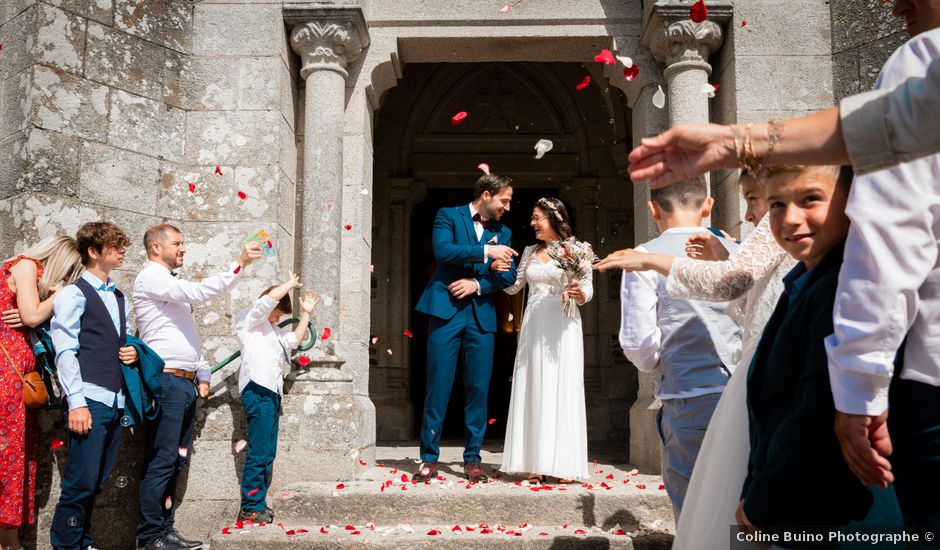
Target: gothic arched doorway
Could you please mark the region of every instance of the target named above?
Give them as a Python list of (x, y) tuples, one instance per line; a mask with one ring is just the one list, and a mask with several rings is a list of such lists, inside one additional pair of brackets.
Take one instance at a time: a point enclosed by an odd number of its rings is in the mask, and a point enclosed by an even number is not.
[[(578, 237), (593, 242), (599, 254), (633, 244), (633, 192), (624, 174), (631, 124), (626, 101), (619, 90), (592, 84), (578, 91), (576, 87), (588, 73), (579, 63), (440, 63), (407, 65), (399, 85), (388, 92), (375, 120), (372, 312), (372, 332), (378, 339), (370, 358), (370, 397), (377, 408), (377, 438), (379, 442), (412, 440), (417, 432), (424, 393), (427, 319), (412, 309), (434, 267), (430, 243), (431, 221), (438, 208), (470, 202), (478, 164), (485, 161), (494, 172), (513, 177), (515, 190), (512, 210), (503, 219), (513, 230), (513, 247), (520, 251), (535, 240), (527, 226), (532, 204), (539, 196), (556, 195), (569, 204)], [(628, 407), (635, 393), (636, 376), (619, 351), (615, 326), (619, 326), (619, 276), (596, 275), (594, 301), (583, 309), (585, 344), (585, 383), (588, 400), (589, 437), (592, 444), (611, 443), (626, 445), (628, 438)], [(515, 348), (515, 337), (507, 298), (494, 356), (494, 371), (490, 393), (490, 416), (496, 419), (487, 434), (491, 443), (503, 434)], [(443, 436), (462, 440), (462, 387), (458, 373)], [(555, 147), (541, 159), (535, 159), (533, 145), (540, 139), (550, 139)], [(465, 110), (469, 116), (457, 125), (452, 124), (451, 116)]]

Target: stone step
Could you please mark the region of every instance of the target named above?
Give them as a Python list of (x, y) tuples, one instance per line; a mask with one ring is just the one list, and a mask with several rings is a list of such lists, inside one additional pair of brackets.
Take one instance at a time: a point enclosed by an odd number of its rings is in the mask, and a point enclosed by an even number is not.
[(494, 548), (537, 550), (634, 550), (667, 550), (671, 547), (672, 535), (660, 530), (626, 531), (615, 527), (607, 531), (594, 527), (549, 525), (501, 526), (496, 524), (484, 526), (462, 524), (459, 532), (454, 532), (454, 524), (347, 525), (320, 525), (283, 522), (279, 524), (261, 526), (245, 525), (240, 529), (230, 527), (213, 535), (210, 542), (212, 550), (334, 549), (339, 550), (378, 548), (391, 548), (413, 550), (479, 550)]
[(301, 482), (288, 485), (272, 502), (276, 517), (282, 520), (300, 520), (311, 523), (367, 523), (371, 521), (396, 524), (404, 522), (429, 523), (483, 522), (508, 524), (535, 523), (561, 524), (578, 522), (587, 525), (619, 525), (626, 529), (642, 528), (656, 523), (670, 527), (673, 520), (670, 502), (657, 476), (639, 475), (615, 475), (608, 481), (603, 474), (586, 484), (531, 486), (525, 481), (512, 478), (493, 480), (486, 483), (471, 483), (451, 475), (443, 475), (431, 482), (417, 484), (410, 480), (410, 474), (404, 474), (408, 480), (403, 482), (400, 471), (381, 479), (339, 483)]

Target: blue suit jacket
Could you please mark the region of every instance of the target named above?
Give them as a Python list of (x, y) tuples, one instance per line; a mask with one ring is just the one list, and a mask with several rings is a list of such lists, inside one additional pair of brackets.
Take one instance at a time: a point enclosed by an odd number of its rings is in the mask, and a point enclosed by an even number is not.
[(161, 387), (161, 376), (164, 366), (164, 360), (140, 339), (129, 334), (126, 338), (126, 345), (135, 347), (138, 354), (138, 361), (131, 365), (121, 364), (125, 393), (125, 413), (130, 419), (130, 425), (135, 425), (156, 419), (160, 411)]
[[(486, 332), (496, 332), (496, 311), (491, 294), (499, 291), (516, 281), (516, 265), (514, 260), (509, 271), (501, 273), (490, 273), (489, 268), (491, 260), (484, 261), (484, 244), (511, 245), (511, 231), (500, 223), (495, 221), (495, 230), (484, 229), (482, 239), (477, 240), (468, 204), (456, 207), (449, 207), (440, 209), (435, 218), (432, 236), (433, 249), (438, 267), (417, 303), (416, 311), (447, 320), (451, 318), (465, 306), (472, 307), (477, 321), (481, 329)], [(450, 294), (448, 287), (452, 282), (465, 278), (474, 278), (480, 283), (481, 295), (473, 294), (460, 300)]]

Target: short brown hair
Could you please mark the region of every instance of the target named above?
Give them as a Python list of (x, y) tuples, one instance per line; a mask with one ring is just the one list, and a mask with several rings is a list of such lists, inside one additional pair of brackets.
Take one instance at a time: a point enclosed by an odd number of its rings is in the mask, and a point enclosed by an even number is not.
[(91, 259), (88, 250), (93, 248), (98, 254), (102, 254), (105, 247), (120, 248), (128, 246), (131, 241), (121, 228), (111, 222), (100, 221), (84, 223), (77, 231), (76, 238), (82, 263), (86, 268)]
[[(292, 312), (292, 301), (289, 293), (280, 299), (274, 308), (282, 312), (287, 315), (290, 315)], [(265, 296), (279, 285), (272, 285), (262, 292), (259, 296), (259, 298)]]
[(505, 188), (513, 186), (511, 178), (494, 174), (485, 174), (476, 181), (474, 188), (474, 200), (479, 199), (482, 195), (484, 191), (489, 192), (491, 196), (495, 195)]
[(174, 232), (178, 234), (183, 234), (179, 229), (172, 225), (163, 223), (165, 224), (159, 224), (149, 227), (145, 233), (143, 241), (147, 256), (149, 257), (151, 245), (155, 242), (163, 241), (168, 238), (170, 233)]
[(700, 209), (708, 197), (704, 183), (698, 180), (678, 182), (662, 188), (650, 190), (651, 201), (656, 203), (664, 212), (671, 214), (677, 206), (687, 209)]

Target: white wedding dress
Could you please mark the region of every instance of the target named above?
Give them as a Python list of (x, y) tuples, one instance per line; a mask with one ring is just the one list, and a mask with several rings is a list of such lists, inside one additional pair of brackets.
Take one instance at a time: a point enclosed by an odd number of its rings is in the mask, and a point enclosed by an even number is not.
[(754, 232), (728, 261), (709, 262), (680, 258), (675, 259), (667, 281), (667, 290), (672, 297), (716, 301), (732, 301), (725, 310), (742, 328), (742, 350), (735, 370), (714, 412), (695, 463), (680, 517), (672, 550), (724, 550), (730, 547), (730, 525), (736, 524), (734, 516), (747, 470), (750, 447), (748, 417), (746, 402), (747, 373), (764, 327), (769, 319), (783, 290), (782, 279), (797, 263), (778, 246), (770, 230), (769, 216), (765, 215)]
[[(563, 313), (561, 297), (567, 283), (565, 273), (550, 260), (543, 262), (535, 255), (536, 244), (525, 248), (518, 265), (516, 282), (503, 291), (514, 295), (529, 284), (528, 297), (520, 331), (512, 381), (512, 389), (501, 471), (508, 473), (535, 473), (567, 479), (585, 479), (589, 477), (585, 399), (583, 378), (584, 362), (582, 327), (579, 311), (572, 319)], [(579, 281), (586, 302), (591, 299), (593, 291), (591, 272)]]

